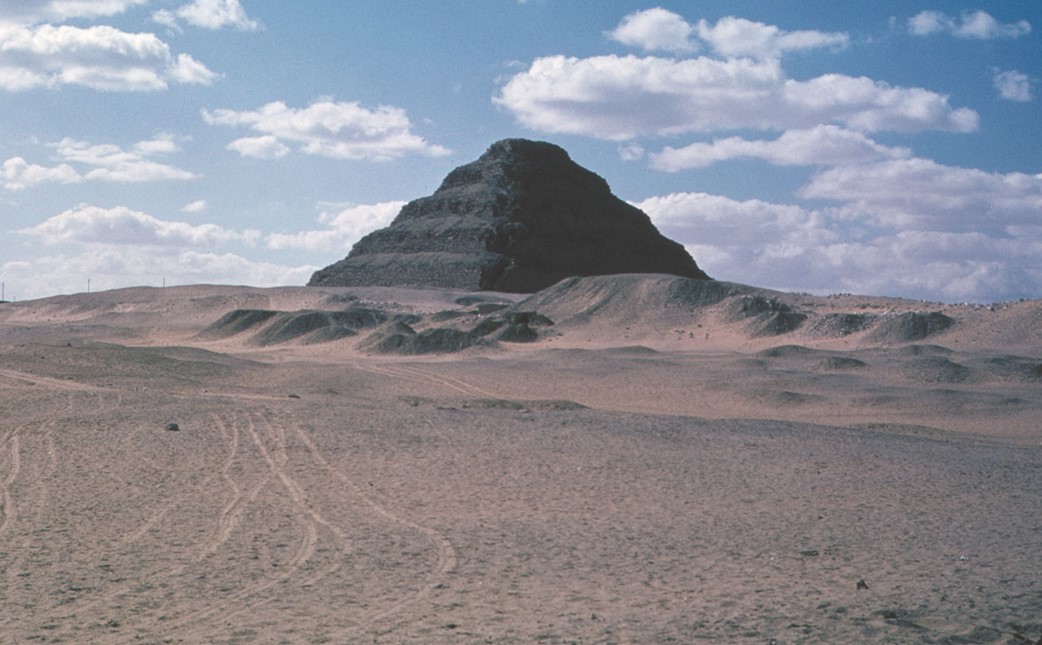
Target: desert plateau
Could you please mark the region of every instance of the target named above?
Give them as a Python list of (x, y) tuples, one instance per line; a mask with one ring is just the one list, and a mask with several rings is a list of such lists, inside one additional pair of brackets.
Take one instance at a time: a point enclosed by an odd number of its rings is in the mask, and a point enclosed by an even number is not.
[(5, 643), (94, 643), (1038, 643), (1042, 629), (1042, 302), (946, 306), (877, 297), (800, 295), (666, 275), (620, 275), (567, 279), (534, 294), (383, 287), (185, 287), (135, 288), (0, 304), (0, 632)]

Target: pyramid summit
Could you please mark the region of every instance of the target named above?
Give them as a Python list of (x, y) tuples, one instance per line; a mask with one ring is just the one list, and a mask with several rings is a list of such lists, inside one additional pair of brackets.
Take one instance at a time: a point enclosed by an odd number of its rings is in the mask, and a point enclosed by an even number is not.
[(522, 293), (536, 292), (567, 277), (630, 273), (662, 273), (698, 279), (709, 279), (681, 245), (661, 235), (645, 213), (613, 195), (605, 179), (575, 163), (564, 149), (550, 143), (511, 138), (494, 143), (478, 160), (452, 170), (433, 195), (407, 203), (391, 224), (362, 238), (344, 259), (313, 274), (308, 286), (423, 286)]

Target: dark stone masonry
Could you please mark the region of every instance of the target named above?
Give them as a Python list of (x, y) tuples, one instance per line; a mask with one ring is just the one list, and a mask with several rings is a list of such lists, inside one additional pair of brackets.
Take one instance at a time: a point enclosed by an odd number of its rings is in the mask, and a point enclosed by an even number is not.
[(346, 258), (313, 274), (308, 286), (415, 286), (525, 293), (537, 292), (567, 277), (630, 273), (661, 273), (700, 279), (709, 279), (681, 245), (661, 235), (645, 213), (613, 195), (605, 179), (573, 162), (565, 150), (553, 144), (510, 138), (493, 144), (478, 160), (453, 170), (433, 195), (408, 202), (388, 227), (371, 233), (357, 243)]

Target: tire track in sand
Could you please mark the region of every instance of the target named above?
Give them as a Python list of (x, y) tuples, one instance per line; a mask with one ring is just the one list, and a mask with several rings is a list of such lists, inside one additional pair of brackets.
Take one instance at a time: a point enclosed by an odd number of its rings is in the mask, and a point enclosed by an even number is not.
[(222, 438), (228, 443), (227, 454), (219, 475), (231, 491), (231, 498), (222, 508), (217, 520), (217, 528), (214, 537), (198, 555), (196, 560), (201, 560), (214, 553), (229, 540), (250, 505), (254, 503), (263, 489), (272, 480), (270, 472), (256, 481), (244, 496), (242, 489), (230, 473), (233, 465), (239, 456), (240, 433), (238, 423), (233, 419), (232, 423), (228, 424), (216, 414), (212, 414), (211, 418), (220, 431)]
[[(9, 558), (3, 565), (10, 578), (24, 573), (34, 545), (40, 542), (40, 527), (45, 527), (50, 517), (49, 506), (51, 494), (49, 480), (58, 468), (58, 454), (54, 435), (60, 419), (67, 418), (76, 408), (75, 392), (69, 391), (63, 410), (48, 414), (46, 419), (25, 424), (12, 430), (0, 442), (0, 451), (10, 448), (10, 470), (0, 483), (3, 518), (0, 522), (0, 536), (8, 531), (11, 524), (20, 516), (19, 507), (31, 509), (31, 518), (21, 522), (29, 530), (24, 530), (20, 545), (13, 544), (15, 537), (8, 538), (12, 550), (8, 552)], [(16, 496), (12, 489), (16, 486), (24, 491), (24, 495)]]
[(102, 392), (108, 389), (97, 386), (68, 379), (49, 377), (7, 368), (0, 368), (0, 379), (12, 381), (19, 386), (40, 386), (54, 390), (67, 391), (79, 391)]
[(295, 552), (286, 565), (291, 573), (296, 570), (311, 558), (315, 551), (318, 538), (317, 522), (328, 527), (328, 523), (308, 502), (306, 491), (290, 474), (286, 469), (288, 457), (285, 446), (285, 436), (281, 426), (268, 424), (270, 434), (274, 434), (274, 447), (270, 451), (261, 439), (251, 415), (247, 420), (247, 430), (272, 474), (277, 477), (288, 494), (296, 511), (297, 516), (303, 526), (302, 537)]
[[(164, 624), (164, 630), (187, 642), (203, 641), (213, 636), (212, 629), (216, 619), (226, 624), (237, 617), (276, 600), (276, 597), (256, 597), (264, 592), (289, 580), (300, 572), (306, 563), (315, 555), (320, 535), (319, 526), (333, 534), (341, 544), (341, 550), (345, 552), (350, 549), (350, 540), (343, 530), (325, 517), (311, 504), (305, 488), (288, 471), (289, 454), (286, 448), (286, 435), (283, 426), (270, 420), (270, 413), (253, 413), (245, 411), (242, 424), (268, 472), (263, 481), (278, 480), (289, 497), (301, 529), (301, 537), (292, 556), (280, 569), (280, 574), (261, 583), (241, 590), (220, 604)], [(246, 496), (240, 495), (225, 506), (218, 521), (218, 538), (209, 546), (217, 548), (229, 538), (249, 504), (254, 502), (261, 487), (255, 486)], [(339, 559), (331, 565), (298, 583), (301, 587), (311, 586), (341, 567)], [(239, 434), (237, 418), (231, 424), (233, 437)], [(226, 463), (229, 469), (233, 459), (230, 447)], [(258, 420), (265, 426), (266, 432), (258, 431)], [(237, 448), (239, 444), (237, 439), (233, 445)]]
[(437, 551), (437, 562), (424, 585), (415, 593), (399, 600), (384, 609), (374, 612), (362, 621), (367, 625), (391, 616), (408, 606), (424, 599), (430, 594), (431, 590), (438, 587), (447, 575), (457, 567), (457, 557), (450, 541), (437, 530), (409, 519), (396, 513), (380, 503), (370, 495), (350, 477), (334, 466), (326, 459), (313, 441), (299, 425), (293, 423), (293, 428), (300, 440), (307, 448), (315, 463), (337, 480), (344, 484), (376, 514), (394, 523), (408, 528), (425, 536)]
[(496, 398), (500, 398), (499, 395), (457, 378), (433, 373), (414, 366), (383, 364), (377, 365), (368, 363), (364, 364), (361, 363), (354, 365), (360, 369), (417, 383), (431, 383), (451, 389), (469, 396)]
[[(26, 473), (19, 486), (32, 496), (28, 503), (20, 505), (31, 507), (33, 518), (29, 522), (29, 526), (41, 526), (47, 514), (46, 508), (50, 494), (47, 478), (58, 468), (53, 432), (54, 422), (50, 420), (31, 430), (27, 425), (16, 429), (0, 445), (10, 445), (10, 470), (0, 485), (2, 493), (4, 519), (0, 522), (0, 536), (4, 533), (8, 521), (14, 521), (18, 513), (18, 504), (11, 489), (22, 474)], [(24, 539), (23, 550), (28, 549), (32, 543), (31, 533)], [(22, 558), (14, 558), (8, 567), (10, 568)]]
[(0, 498), (3, 504), (3, 518), (0, 522), (0, 536), (4, 533), (10, 524), (17, 519), (17, 508), (11, 488), (18, 477), (21, 469), (21, 455), (19, 434), (22, 428), (15, 428), (7, 435), (0, 446), (8, 452), (9, 459), (4, 459), (9, 463), (7, 475), (0, 481)]

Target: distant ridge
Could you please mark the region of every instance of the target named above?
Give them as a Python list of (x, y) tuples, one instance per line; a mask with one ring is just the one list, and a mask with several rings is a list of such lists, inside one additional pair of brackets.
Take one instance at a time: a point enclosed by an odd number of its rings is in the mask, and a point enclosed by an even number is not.
[(308, 286), (420, 286), (533, 294), (567, 277), (631, 273), (661, 273), (696, 279), (709, 279), (681, 245), (661, 235), (646, 214), (613, 195), (605, 179), (573, 162), (565, 150), (551, 143), (509, 138), (495, 143), (477, 160), (451, 171), (434, 194), (408, 203), (389, 226), (363, 237), (344, 259), (313, 274)]

